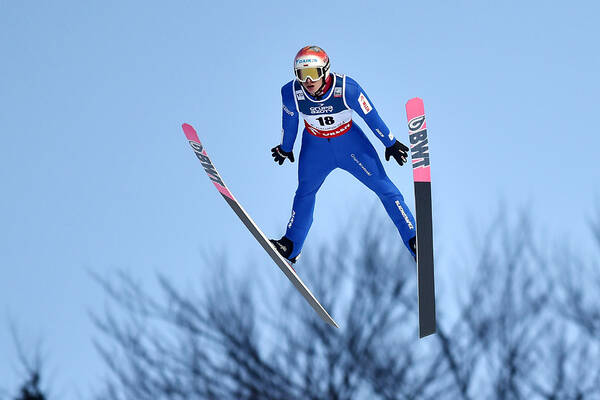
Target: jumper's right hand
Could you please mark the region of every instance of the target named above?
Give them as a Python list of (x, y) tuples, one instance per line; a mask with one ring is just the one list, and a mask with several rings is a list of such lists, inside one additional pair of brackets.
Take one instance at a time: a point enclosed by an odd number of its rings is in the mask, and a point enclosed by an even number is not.
[(285, 159), (288, 158), (291, 162), (295, 162), (294, 156), (292, 151), (288, 152), (286, 152), (281, 148), (281, 144), (271, 149), (272, 155), (274, 159), (275, 162), (279, 163), (279, 165), (282, 165)]

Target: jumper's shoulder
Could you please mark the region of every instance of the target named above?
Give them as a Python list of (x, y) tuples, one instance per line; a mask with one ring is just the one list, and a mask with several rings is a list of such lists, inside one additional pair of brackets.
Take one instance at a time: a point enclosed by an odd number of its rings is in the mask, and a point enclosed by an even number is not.
[(281, 91), (282, 95), (287, 92), (287, 93), (291, 93), (293, 90), (293, 86), (294, 80), (291, 80), (284, 85), (282, 86)]
[(356, 80), (347, 75), (345, 77), (345, 83), (346, 89), (347, 91), (356, 92), (361, 91), (362, 89)]
[(345, 98), (349, 105), (354, 108), (351, 103), (351, 99), (358, 98), (360, 94), (363, 90), (356, 80), (346, 74), (345, 79), (345, 83), (344, 88)]
[(289, 115), (293, 117), (294, 115), (294, 111), (297, 109), (294, 98), (294, 89), (293, 85), (294, 81), (290, 81), (282, 87), (281, 91), (281, 95), (283, 106), (284, 111)]

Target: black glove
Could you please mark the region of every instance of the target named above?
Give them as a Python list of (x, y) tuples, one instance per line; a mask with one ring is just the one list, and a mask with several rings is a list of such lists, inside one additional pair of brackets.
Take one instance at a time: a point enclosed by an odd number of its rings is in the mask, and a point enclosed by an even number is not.
[(271, 149), (272, 155), (273, 157), (275, 162), (279, 163), (279, 165), (282, 165), (285, 159), (288, 158), (291, 162), (295, 161), (294, 157), (293, 152), (286, 152), (281, 148), (281, 144)]
[(403, 144), (397, 140), (396, 140), (394, 144), (386, 148), (385, 157), (386, 161), (390, 161), (389, 160), (392, 155), (401, 166), (407, 161), (407, 151), (410, 149)]

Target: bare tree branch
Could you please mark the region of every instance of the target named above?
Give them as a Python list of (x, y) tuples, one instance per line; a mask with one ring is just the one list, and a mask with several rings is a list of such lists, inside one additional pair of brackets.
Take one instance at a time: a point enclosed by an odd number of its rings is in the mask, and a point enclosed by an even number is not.
[[(575, 313), (594, 310), (589, 303), (577, 302), (582, 288), (566, 280), (564, 304), (556, 301), (557, 287), (553, 273), (562, 267), (536, 244), (536, 234), (526, 212), (507, 217), (508, 213), (502, 209), (485, 235), (471, 279), (456, 274), (454, 283), (461, 298), (456, 309), (445, 308), (454, 302), (438, 298), (438, 333), (433, 337), (417, 341), (415, 263), (398, 244), (395, 232), (385, 232), (376, 219), (360, 230), (345, 230), (333, 245), (325, 244), (313, 253), (305, 255), (299, 271), (315, 293), (341, 324), (339, 331), (323, 323), (289, 285), (279, 299), (276, 292), (260, 297), (256, 291), (262, 287), (250, 280), (233, 276), (219, 261), (206, 261), (206, 267), (221, 271), (219, 279), (207, 281), (200, 292), (183, 293), (165, 276), (158, 276), (159, 293), (149, 292), (127, 274), (117, 274), (113, 279), (94, 277), (110, 298), (111, 306), (93, 320), (104, 337), (95, 344), (112, 374), (98, 398), (125, 399), (375, 399), (562, 399), (591, 398), (598, 394), (599, 372), (574, 368), (581, 363), (591, 363), (598, 347), (589, 347), (590, 341), (575, 341), (583, 328), (592, 333), (597, 328), (572, 323)], [(593, 312), (585, 321), (595, 320)], [(261, 299), (271, 303), (264, 308)], [(559, 315), (557, 305), (563, 305)]]

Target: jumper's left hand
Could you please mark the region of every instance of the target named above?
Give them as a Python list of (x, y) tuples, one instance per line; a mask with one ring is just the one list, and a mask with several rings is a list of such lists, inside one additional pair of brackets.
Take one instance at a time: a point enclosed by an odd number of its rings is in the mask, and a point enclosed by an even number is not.
[(386, 148), (385, 157), (386, 161), (389, 161), (390, 157), (394, 157), (401, 167), (405, 162), (406, 164), (408, 153), (407, 155), (408, 148), (403, 144), (397, 140), (396, 140), (394, 144)]

